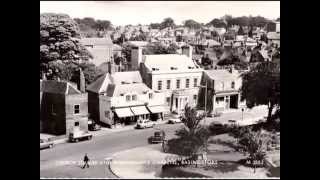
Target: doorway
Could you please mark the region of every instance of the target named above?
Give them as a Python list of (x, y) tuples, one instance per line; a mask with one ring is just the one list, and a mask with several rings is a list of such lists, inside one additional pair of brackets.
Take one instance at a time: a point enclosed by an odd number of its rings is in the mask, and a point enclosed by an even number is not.
[(232, 108), (237, 109), (238, 107), (238, 95), (231, 95), (230, 98), (230, 108)]

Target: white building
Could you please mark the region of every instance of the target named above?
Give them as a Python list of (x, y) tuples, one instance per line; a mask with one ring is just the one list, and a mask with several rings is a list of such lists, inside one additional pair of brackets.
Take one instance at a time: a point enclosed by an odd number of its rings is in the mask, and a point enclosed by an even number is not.
[(196, 106), (197, 104), (199, 89), (200, 82), (202, 75), (203, 70), (191, 59), (192, 55), (192, 51), (191, 47), (189, 48), (183, 48), (183, 55), (174, 54), (158, 55), (144, 55), (142, 59), (140, 70), (143, 80), (152, 90), (162, 92), (164, 95), (166, 104), (170, 111), (180, 114), (184, 109), (187, 102), (189, 106)]

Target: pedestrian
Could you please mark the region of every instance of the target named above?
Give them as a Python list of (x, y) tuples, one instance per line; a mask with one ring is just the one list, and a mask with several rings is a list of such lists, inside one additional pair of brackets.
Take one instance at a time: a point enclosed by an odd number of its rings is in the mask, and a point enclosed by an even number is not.
[(84, 157), (84, 166), (82, 167), (83, 169), (87, 166), (89, 169), (89, 163), (88, 165), (89, 159), (87, 155), (87, 152)]

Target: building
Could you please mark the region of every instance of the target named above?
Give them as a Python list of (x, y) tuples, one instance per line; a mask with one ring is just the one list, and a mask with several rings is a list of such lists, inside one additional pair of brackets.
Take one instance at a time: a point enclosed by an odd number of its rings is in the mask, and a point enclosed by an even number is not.
[(231, 69), (231, 70), (220, 69), (218, 70), (204, 70), (203, 79), (201, 82), (202, 85), (205, 85), (207, 81), (208, 92), (209, 91), (211, 91), (212, 95), (212, 107), (211, 111), (212, 113), (224, 111), (230, 109), (236, 109), (241, 108), (245, 106), (245, 102), (241, 102), (240, 99), (240, 89), (242, 82), (240, 75), (236, 70)]
[[(58, 135), (64, 135), (64, 134), (68, 136), (70, 132), (81, 131), (88, 131), (88, 112), (87, 93), (84, 93), (77, 89), (74, 85), (69, 82), (49, 80), (40, 80), (40, 132)], [(84, 82), (81, 82), (82, 86), (81, 89), (84, 90)]]
[(166, 105), (170, 110), (171, 112), (175, 112), (180, 114), (184, 109), (186, 104), (193, 106), (197, 106), (198, 95), (200, 82), (203, 70), (192, 60), (192, 47), (185, 47), (182, 51), (183, 55), (174, 54), (158, 55), (144, 55), (142, 63), (140, 65), (140, 70), (143, 80), (148, 87), (155, 91), (163, 92), (166, 104)]
[(113, 44), (111, 39), (110, 36), (107, 36), (103, 38), (82, 38), (80, 41), (87, 49), (93, 56), (92, 63), (98, 66), (105, 62), (109, 62), (113, 57)]
[(150, 119), (155, 121), (163, 119), (163, 114), (166, 110), (164, 104), (164, 97), (162, 92), (154, 91), (147, 87), (143, 82), (139, 71), (128, 71), (126, 72), (115, 72), (107, 73), (88, 86), (87, 90), (88, 94), (88, 107), (90, 115), (90, 118), (98, 122), (101, 122), (112, 128), (120, 125), (124, 125), (134, 123), (139, 119)]
[(279, 33), (275, 32), (269, 32), (267, 33), (268, 45), (273, 45), (273, 44), (277, 46), (278, 47), (280, 47), (280, 31)]

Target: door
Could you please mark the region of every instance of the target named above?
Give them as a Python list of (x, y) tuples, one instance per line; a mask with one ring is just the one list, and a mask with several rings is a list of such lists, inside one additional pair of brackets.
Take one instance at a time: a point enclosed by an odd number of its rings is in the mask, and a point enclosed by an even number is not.
[(234, 109), (238, 108), (238, 95), (233, 95), (231, 96), (230, 97), (230, 108), (236, 108)]

